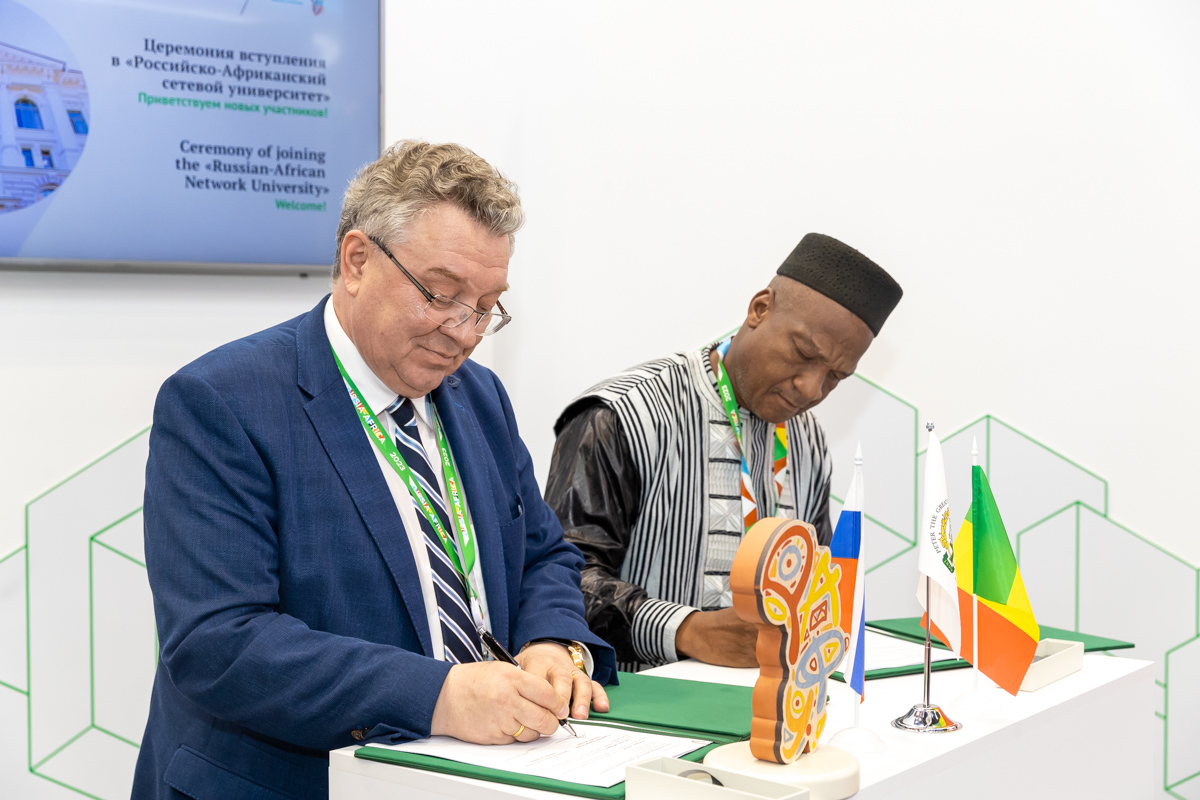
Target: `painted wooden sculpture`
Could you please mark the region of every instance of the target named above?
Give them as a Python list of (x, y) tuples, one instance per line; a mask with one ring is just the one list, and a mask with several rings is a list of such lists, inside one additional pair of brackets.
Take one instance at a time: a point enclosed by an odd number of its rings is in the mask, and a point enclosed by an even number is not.
[(754, 688), (750, 751), (757, 759), (786, 764), (815, 749), (824, 726), (827, 681), (843, 659), (846, 642), (840, 626), (840, 568), (831, 561), (829, 549), (818, 544), (814, 528), (806, 523), (782, 518), (764, 518), (753, 525), (741, 543), (732, 565), (730, 581), (734, 607), (739, 617), (758, 626), (756, 654), (761, 670)]

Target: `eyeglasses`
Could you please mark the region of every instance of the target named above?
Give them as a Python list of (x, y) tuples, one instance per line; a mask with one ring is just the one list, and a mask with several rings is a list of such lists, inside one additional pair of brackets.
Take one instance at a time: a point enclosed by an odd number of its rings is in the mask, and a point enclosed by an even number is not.
[(476, 333), (481, 336), (494, 334), (511, 321), (511, 316), (506, 313), (504, 307), (497, 300), (496, 307), (500, 312), (482, 312), (466, 304), (445, 296), (432, 294), (399, 262), (382, 242), (375, 237), (368, 237), (395, 265), (421, 293), (428, 302), (421, 311), (422, 316), (442, 327), (457, 328), (473, 316), (477, 317), (473, 327)]

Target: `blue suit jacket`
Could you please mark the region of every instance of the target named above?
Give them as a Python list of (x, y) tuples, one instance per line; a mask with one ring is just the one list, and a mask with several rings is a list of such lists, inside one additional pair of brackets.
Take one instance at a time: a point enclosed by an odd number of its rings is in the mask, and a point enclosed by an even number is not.
[[(146, 557), (162, 651), (135, 779), (133, 798), (319, 798), (327, 796), (327, 751), (365, 739), (401, 740), (428, 736), (435, 701), (450, 665), (431, 658), (431, 639), (413, 554), (391, 495), (334, 363), (323, 323), (324, 300), (305, 315), (213, 351), (174, 374), (161, 389), (155, 406), (144, 506)], [(475, 526), (493, 633), (514, 652), (535, 637), (575, 639), (589, 644), (601, 683), (615, 678), (615, 655), (587, 629), (579, 586), (582, 557), (563, 537), (558, 520), (543, 501), (505, 391), (493, 372), (468, 361), (432, 393), (458, 465)]]

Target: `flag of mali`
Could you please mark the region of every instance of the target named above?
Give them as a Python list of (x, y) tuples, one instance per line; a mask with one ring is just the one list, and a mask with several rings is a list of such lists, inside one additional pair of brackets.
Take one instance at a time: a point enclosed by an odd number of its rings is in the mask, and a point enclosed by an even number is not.
[[(1009, 693), (1015, 696), (1034, 656), (1040, 634), (1005, 528), (985, 474), (978, 465), (972, 468), (972, 505), (953, 544), (956, 581), (959, 592), (962, 656)], [(974, 636), (973, 598), (977, 598), (978, 636)], [(978, 644), (978, 661), (974, 650), (976, 640)]]

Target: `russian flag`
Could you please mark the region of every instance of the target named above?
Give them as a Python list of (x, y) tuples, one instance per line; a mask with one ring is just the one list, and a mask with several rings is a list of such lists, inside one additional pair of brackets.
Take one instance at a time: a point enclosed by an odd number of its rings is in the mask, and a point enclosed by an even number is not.
[(860, 442), (856, 451), (854, 475), (842, 507), (830, 545), (831, 560), (841, 568), (839, 589), (840, 609), (839, 625), (846, 637), (847, 651), (842, 663), (842, 672), (848, 684), (860, 697), (861, 703), (864, 693), (865, 635), (864, 605), (865, 575), (862, 528), (864, 492), (861, 472), (862, 454)]

